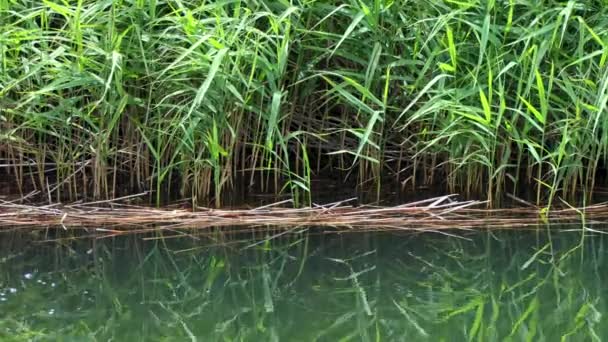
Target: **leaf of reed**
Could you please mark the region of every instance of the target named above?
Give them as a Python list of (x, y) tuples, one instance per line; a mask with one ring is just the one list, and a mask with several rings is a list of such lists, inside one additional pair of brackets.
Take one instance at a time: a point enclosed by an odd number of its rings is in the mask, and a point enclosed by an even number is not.
[(484, 19), (484, 23), (482, 28), (481, 37), (481, 38), (478, 61), (478, 68), (479, 70), (483, 61), (483, 58), (486, 53), (487, 44), (489, 39), (490, 23), (490, 14), (486, 14), (485, 18)]
[(544, 124), (546, 121), (548, 110), (548, 106), (546, 96), (546, 92), (543, 81), (542, 77), (538, 69), (536, 67), (535, 74), (538, 91), (539, 100), (541, 108), (540, 112), (543, 118), (541, 122)]
[(54, 11), (60, 14), (66, 18), (70, 18), (73, 14), (71, 9), (67, 7), (48, 0), (44, 0), (43, 3)]
[[(373, 109), (353, 95), (344, 89), (343, 83), (338, 85), (333, 81), (327, 77), (322, 75), (321, 77), (328, 83), (332, 86), (335, 91), (336, 91), (352, 105), (359, 110), (363, 110), (369, 114), (373, 115), (374, 111)], [(346, 83), (349, 81), (345, 79)], [(373, 99), (373, 94), (372, 97)]]
[(453, 69), (455, 69), (452, 71), (456, 71), (457, 67), (457, 57), (456, 46), (454, 42), (453, 32), (450, 26), (446, 25), (448, 43), (448, 47), (451, 61)]
[(401, 113), (400, 113), (395, 121), (395, 124), (412, 108), (424, 94), (430, 90), (437, 82), (446, 77), (451, 77), (450, 75), (442, 74), (437, 76), (430, 81), (426, 85), (414, 99), (414, 100), (409, 103)]
[(352, 33), (361, 20), (365, 17), (365, 13), (361, 12), (359, 12), (347, 29), (334, 49), (330, 55), (330, 58), (335, 53), (342, 44), (347, 37)]
[(360, 140), (355, 157), (353, 164), (357, 161), (366, 144), (370, 141), (370, 137), (373, 131), (375, 124), (378, 120), (382, 120), (381, 116), (382, 112), (376, 110), (368, 122), (364, 133)]
[(377, 98), (368, 88), (367, 86), (364, 86), (359, 83), (353, 79), (345, 76), (342, 76), (346, 83), (347, 83), (352, 86), (363, 95), (363, 98), (368, 98), (374, 102), (377, 106), (384, 107), (384, 103)]
[(543, 125), (545, 124), (545, 120), (542, 114), (530, 103), (520, 95), (519, 97), (522, 102), (526, 105), (528, 109), (534, 116), (538, 122), (539, 122)]
[[(169, 65), (164, 69), (161, 72), (157, 77), (157, 79), (159, 79), (167, 72), (172, 69), (185, 58), (189, 55), (197, 48), (202, 44), (211, 38), (211, 35), (205, 35), (202, 37), (189, 48), (186, 50), (179, 56)], [(222, 51), (221, 49), (220, 52)]]
[(267, 124), (266, 147), (271, 150), (273, 146), (273, 137), (275, 130), (279, 130), (277, 126), (280, 108), (282, 95), (280, 92), (274, 92), (272, 97), (271, 110), (269, 118)]
[(484, 92), (480, 88), (479, 93), (482, 106), (485, 116), (485, 123), (489, 125), (490, 124), (491, 124), (492, 115), (490, 106), (487, 98)]
[(215, 76), (219, 69), (223, 59), (226, 54), (228, 50), (226, 47), (225, 49), (219, 50), (212, 63), (208, 73), (207, 77), (203, 83), (200, 87), (197, 92), (194, 100), (191, 105), (187, 115), (188, 118), (194, 111), (202, 102)]
[(487, 123), (487, 122), (484, 118), (477, 115), (464, 112), (455, 110), (454, 113), (474, 121), (480, 123), (485, 126)]
[(382, 53), (382, 48), (379, 43), (375, 43), (365, 75), (365, 87), (368, 88), (370, 87), (374, 79), (375, 73), (378, 68), (379, 59)]

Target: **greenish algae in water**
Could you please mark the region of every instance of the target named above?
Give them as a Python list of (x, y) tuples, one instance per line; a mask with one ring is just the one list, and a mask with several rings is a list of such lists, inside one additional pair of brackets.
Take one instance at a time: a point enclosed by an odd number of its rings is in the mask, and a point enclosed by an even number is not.
[(469, 233), (458, 238), (434, 234), (392, 234), (325, 236), (306, 235), (286, 237), (265, 242), (248, 241), (221, 245), (187, 239), (145, 241), (135, 236), (96, 240), (77, 240), (66, 243), (36, 243), (8, 234), (0, 236), (0, 341), (47, 340), (76, 341), (90, 340), (141, 341), (425, 341), (490, 341), (495, 340), (518, 341), (585, 341), (600, 340), (608, 335), (606, 291), (606, 241), (602, 234), (582, 236), (582, 232), (547, 232), (489, 232)]

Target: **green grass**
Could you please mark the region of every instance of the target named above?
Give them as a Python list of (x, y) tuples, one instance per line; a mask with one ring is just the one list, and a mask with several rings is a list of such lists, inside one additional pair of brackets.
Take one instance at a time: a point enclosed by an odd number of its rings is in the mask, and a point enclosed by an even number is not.
[(124, 192), (152, 190), (158, 205), (164, 192), (178, 191), (198, 203), (213, 200), (218, 207), (226, 190), (234, 188), (237, 180), (256, 181), (262, 190), (288, 193), (300, 204), (310, 202), (310, 180), (328, 173), (342, 172), (364, 186), (380, 187), (389, 175), (408, 189), (423, 184), (441, 185), (447, 190), (499, 200), (504, 193), (519, 194), (521, 188), (532, 188), (537, 202), (550, 205), (557, 196), (571, 198), (581, 191), (589, 195), (603, 181), (596, 173), (604, 170), (608, 143), (608, 11), (605, 2), (596, 0), (572, 1), (481, 0), (477, 1), (262, 1), (129, 1), (49, 0), (32, 2), (1, 0), (0, 9), (0, 158), (21, 189), (32, 186), (56, 199), (88, 197), (105, 198)]

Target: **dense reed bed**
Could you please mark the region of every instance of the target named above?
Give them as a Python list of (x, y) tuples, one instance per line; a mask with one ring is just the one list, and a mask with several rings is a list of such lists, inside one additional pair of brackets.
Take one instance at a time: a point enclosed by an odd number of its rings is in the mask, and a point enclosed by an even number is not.
[(311, 203), (310, 180), (327, 174), (353, 178), (358, 184), (380, 188), (388, 175), (408, 190), (422, 184), (437, 184), (452, 192), (476, 194), (495, 201), (505, 193), (517, 194), (522, 186), (532, 190), (538, 203), (551, 204), (557, 195), (571, 197), (580, 191), (590, 195), (603, 178), (608, 140), (608, 67), (608, 10), (603, 1), (461, 0), (288, 1), (240, 0), (205, 2), (188, 0), (78, 1), (45, 0), (41, 1), (0, 1), (0, 153), (2, 172), (23, 191), (27, 188), (47, 192), (49, 199), (108, 198), (143, 190), (153, 191), (158, 204), (164, 191), (178, 191), (195, 202), (212, 201), (220, 207), (223, 194), (241, 180), (260, 189), (290, 194), (296, 204)]

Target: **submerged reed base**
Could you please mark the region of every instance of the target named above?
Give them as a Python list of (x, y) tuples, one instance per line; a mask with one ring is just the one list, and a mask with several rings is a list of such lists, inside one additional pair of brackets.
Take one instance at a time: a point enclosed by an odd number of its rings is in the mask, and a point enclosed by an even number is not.
[(447, 230), (462, 229), (501, 229), (533, 227), (548, 223), (573, 223), (586, 225), (608, 221), (608, 203), (596, 204), (582, 208), (570, 207), (548, 210), (530, 205), (513, 208), (495, 209), (478, 208), (486, 202), (478, 201), (457, 201), (453, 194), (390, 207), (348, 205), (350, 200), (298, 209), (283, 207), (292, 201), (288, 200), (252, 209), (230, 209), (222, 210), (199, 207), (194, 209), (154, 208), (121, 203), (114, 201), (102, 201), (68, 205), (29, 206), (5, 201), (0, 201), (0, 227), (25, 228), (91, 229), (104, 234), (140, 233), (166, 230), (222, 228), (231, 232), (251, 232), (269, 230), (297, 231), (301, 228), (315, 227), (328, 231), (356, 232), (375, 231), (441, 231), (447, 234)]

